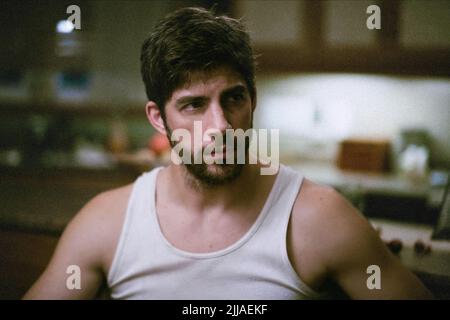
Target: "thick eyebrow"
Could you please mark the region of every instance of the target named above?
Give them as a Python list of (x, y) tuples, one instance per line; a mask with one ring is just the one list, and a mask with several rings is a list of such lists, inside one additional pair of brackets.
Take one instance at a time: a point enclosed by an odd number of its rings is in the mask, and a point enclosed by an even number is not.
[(241, 84), (238, 84), (230, 88), (228, 88), (221, 93), (221, 96), (226, 96), (232, 94), (239, 93), (243, 93), (247, 92), (247, 87)]
[(207, 97), (203, 96), (196, 96), (186, 95), (188, 96), (184, 96), (178, 99), (177, 99), (175, 103), (177, 107), (180, 107), (186, 104), (193, 103), (191, 102), (198, 101), (203, 101), (207, 99)]
[[(199, 95), (200, 96), (191, 95), (187, 95), (182, 97), (181, 97), (176, 100), (175, 104), (179, 107), (183, 106), (183, 105), (191, 103), (195, 101), (203, 101), (208, 99), (208, 97)], [(221, 97), (235, 93), (246, 92), (247, 90), (246, 86), (242, 84), (238, 84), (236, 85), (231, 87), (224, 90), (220, 95)]]

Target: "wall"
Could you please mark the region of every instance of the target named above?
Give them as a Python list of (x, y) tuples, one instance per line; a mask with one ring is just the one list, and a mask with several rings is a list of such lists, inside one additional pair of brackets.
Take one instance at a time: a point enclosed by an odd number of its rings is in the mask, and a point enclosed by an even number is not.
[(259, 77), (259, 100), (257, 112), (255, 116), (255, 125), (261, 127), (279, 128), (289, 150), (299, 149), (305, 141), (321, 141), (325, 143), (335, 141), (352, 136), (382, 138), (392, 139), (396, 148), (400, 144), (399, 135), (402, 129), (421, 128), (428, 130), (432, 139), (432, 158), (436, 164), (450, 167), (450, 80), (440, 78), (382, 76), (358, 74), (312, 74), (292, 75), (263, 76)]

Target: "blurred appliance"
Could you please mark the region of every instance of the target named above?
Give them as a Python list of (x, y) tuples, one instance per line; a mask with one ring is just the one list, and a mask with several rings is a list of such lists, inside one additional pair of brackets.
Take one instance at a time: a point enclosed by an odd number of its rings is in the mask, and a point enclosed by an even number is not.
[(413, 128), (415, 129), (403, 129), (400, 134), (401, 138), (401, 151), (404, 151), (408, 146), (412, 145), (426, 147), (424, 148), (429, 149), (430, 145), (430, 138), (427, 130), (418, 128)]
[(391, 145), (389, 141), (385, 140), (352, 139), (348, 139), (341, 141), (338, 153), (337, 164), (340, 169), (347, 170), (374, 172), (386, 172), (390, 170), (390, 155)]
[(400, 152), (397, 156), (398, 164), (400, 171), (412, 177), (425, 177), (428, 173), (430, 158), (430, 137), (427, 130), (418, 128), (412, 128), (408, 129), (403, 129), (400, 134), (401, 138), (401, 145)]
[(450, 176), (447, 172), (445, 179), (445, 188), (444, 197), (443, 197), (439, 215), (439, 218), (432, 235), (432, 239), (439, 240), (450, 240)]

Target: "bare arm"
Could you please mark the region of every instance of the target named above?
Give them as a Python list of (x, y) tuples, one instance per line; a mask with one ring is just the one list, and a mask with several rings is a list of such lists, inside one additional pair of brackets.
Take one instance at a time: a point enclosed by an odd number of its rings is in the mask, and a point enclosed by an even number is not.
[[(424, 299), (431, 298), (431, 294), (423, 285), (415, 275), (402, 265), (399, 259), (391, 253), (375, 231), (361, 215), (343, 199), (336, 199), (337, 206), (341, 210), (342, 223), (348, 225), (342, 227), (342, 234), (337, 234), (335, 239), (334, 254), (330, 254), (327, 262), (331, 275), (336, 281), (352, 298), (365, 299)], [(370, 270), (370, 266), (374, 266), (372, 270)], [(379, 281), (379, 287), (375, 286)]]
[[(117, 242), (129, 192), (129, 188), (122, 188), (100, 194), (85, 205), (69, 224), (62, 235), (49, 264), (43, 273), (25, 295), (23, 299), (90, 299), (95, 297), (105, 278), (106, 270), (112, 260), (115, 247)], [(80, 288), (78, 288), (76, 279), (78, 272), (79, 267), (80, 283)]]
[[(366, 219), (345, 199), (333, 189), (316, 185), (310, 188), (309, 197), (314, 202), (314, 209), (310, 210), (309, 217), (307, 221), (317, 254), (319, 264), (325, 271), (326, 277), (333, 280), (353, 299), (427, 299), (432, 298), (431, 294), (414, 274), (402, 265), (399, 259), (392, 254)], [(373, 270), (367, 270), (369, 266), (379, 267), (379, 274)], [(376, 284), (379, 279), (380, 289), (370, 285)]]

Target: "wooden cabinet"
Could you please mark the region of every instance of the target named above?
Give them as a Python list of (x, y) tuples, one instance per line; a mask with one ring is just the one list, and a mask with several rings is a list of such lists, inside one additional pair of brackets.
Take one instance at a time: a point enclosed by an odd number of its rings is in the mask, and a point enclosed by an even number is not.
[[(433, 0), (428, 1), (370, 0), (354, 1), (350, 0), (284, 1), (249, 1), (234, 1), (234, 16), (242, 18), (247, 25), (254, 41), (255, 50), (259, 57), (260, 70), (266, 72), (288, 71), (286, 72), (321, 71), (386, 73), (449, 76), (450, 72), (450, 5), (449, 1)], [(369, 5), (377, 5), (380, 9), (381, 29), (369, 30), (366, 23), (371, 14), (366, 11)]]
[(56, 246), (59, 237), (57, 236), (39, 233), (34, 233), (6, 230), (0, 230), (0, 250), (1, 254), (0, 269), (0, 299), (20, 299), (44, 270), (50, 259)]

